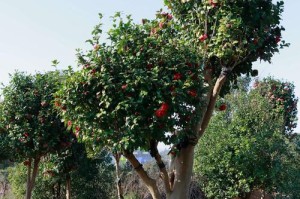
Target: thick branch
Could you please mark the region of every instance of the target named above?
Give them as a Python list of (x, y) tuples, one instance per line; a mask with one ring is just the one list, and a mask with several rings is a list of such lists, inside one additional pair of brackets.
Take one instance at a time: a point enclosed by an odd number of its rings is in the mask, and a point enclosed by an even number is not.
[(116, 162), (115, 165), (116, 172), (117, 182), (117, 183), (118, 199), (124, 199), (123, 194), (122, 185), (121, 187), (120, 171), (120, 163), (119, 165), (120, 161), (121, 155), (120, 153), (115, 153), (114, 156)]
[(160, 171), (160, 175), (164, 183), (167, 195), (171, 193), (171, 186), (168, 173), (165, 165), (161, 157), (161, 156), (158, 151), (157, 146), (157, 142), (154, 142), (151, 146), (150, 153), (152, 157), (154, 157), (158, 166)]
[(32, 158), (29, 158), (28, 161), (29, 162), (27, 168), (28, 169), (27, 172), (27, 179), (26, 190), (26, 194), (25, 198), (28, 199), (32, 198), (31, 197), (30, 189), (31, 181), (31, 172), (32, 168), (31, 166), (32, 162)]
[(144, 169), (142, 165), (136, 158), (132, 153), (128, 153), (126, 152), (125, 151), (124, 156), (131, 164), (135, 169), (139, 176), (145, 184), (148, 189), (150, 192), (153, 198), (154, 199), (161, 199), (161, 196), (157, 187), (156, 180), (155, 180), (148, 176), (147, 172)]
[(38, 169), (40, 161), (40, 157), (36, 158), (34, 160), (34, 165), (31, 178), (30, 187), (30, 188), (31, 193), (34, 187), (36, 178), (38, 173)]
[(223, 85), (226, 80), (226, 74), (221, 74), (219, 78), (217, 80), (215, 84), (212, 92), (210, 98), (208, 106), (204, 116), (200, 127), (198, 130), (198, 137), (200, 138), (202, 136), (208, 125), (214, 109), (216, 102), (217, 99), (221, 89)]
[[(208, 86), (208, 91), (206, 95), (205, 96), (205, 103), (203, 103), (201, 107), (200, 107), (195, 111), (201, 112), (201, 115), (197, 124), (195, 127), (195, 132), (198, 132), (201, 127), (202, 124), (206, 113), (208, 108), (208, 107), (211, 97), (213, 90), (213, 83), (212, 78), (213, 72), (212, 67), (206, 67), (204, 70), (204, 78), (205, 82)], [(197, 138), (199, 139), (200, 137), (198, 133), (197, 134)]]

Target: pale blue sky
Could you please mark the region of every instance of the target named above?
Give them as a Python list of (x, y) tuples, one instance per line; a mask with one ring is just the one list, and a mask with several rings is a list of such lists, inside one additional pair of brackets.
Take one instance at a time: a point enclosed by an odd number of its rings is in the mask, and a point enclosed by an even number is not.
[[(98, 21), (98, 12), (103, 13), (105, 17), (103, 21), (105, 30), (109, 29), (111, 21), (108, 17), (112, 15), (117, 11), (121, 11), (126, 14), (131, 14), (136, 22), (140, 22), (141, 18), (153, 18), (157, 10), (163, 7), (163, 0), (85, 0), (45, 0), (41, 1), (37, 0), (0, 0), (0, 82), (7, 84), (9, 77), (8, 73), (12, 73), (16, 70), (32, 72), (37, 71), (46, 71), (51, 69), (51, 61), (55, 59), (60, 61), (59, 68), (65, 68), (69, 65), (75, 66), (76, 61), (75, 54), (75, 48), (87, 49), (88, 45), (84, 42), (91, 37), (90, 33), (93, 27)], [(292, 0), (285, 0), (285, 11), (282, 17), (286, 31), (283, 35), (284, 39), (292, 45), (274, 56), (272, 64), (264, 63), (256, 63), (255, 66), (259, 68), (259, 73), (261, 77), (271, 75), (277, 78), (288, 80), (294, 82), (296, 86), (296, 95), (300, 97), (300, 72), (297, 71), (300, 58), (300, 22), (298, 19), (299, 13), (300, 1)], [(300, 132), (300, 126), (296, 129)]]

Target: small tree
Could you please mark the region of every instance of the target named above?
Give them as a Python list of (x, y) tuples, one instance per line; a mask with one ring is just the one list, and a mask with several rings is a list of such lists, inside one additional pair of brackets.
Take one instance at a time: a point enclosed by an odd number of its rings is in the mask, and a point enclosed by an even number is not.
[[(229, 82), (233, 82), (242, 74), (254, 74), (258, 72), (252, 69), (252, 63), (258, 59), (269, 61), (274, 53), (281, 47), (285, 46), (284, 40), (280, 43), (282, 27), (279, 26), (281, 14), (283, 10), (283, 1), (273, 4), (271, 0), (261, 0), (243, 1), (239, 0), (205, 1), (188, 0), (184, 1), (164, 0), (165, 4), (170, 8), (172, 13), (158, 13), (156, 21), (142, 20), (142, 24), (134, 24), (130, 18), (126, 20), (121, 19), (118, 13), (114, 19), (113, 28), (108, 32), (110, 44), (100, 44), (99, 39), (102, 33), (101, 25), (97, 25), (93, 33), (93, 39), (88, 41), (95, 47), (86, 53), (79, 52), (78, 56), (79, 64), (83, 68), (70, 76), (58, 94), (60, 98), (58, 102), (61, 108), (62, 117), (71, 124), (73, 129), (79, 126), (82, 130), (80, 137), (85, 141), (95, 145), (105, 145), (122, 153), (134, 167), (150, 192), (153, 198), (161, 198), (155, 179), (151, 178), (133, 154), (133, 150), (140, 148), (149, 151), (156, 161), (163, 179), (167, 198), (188, 198), (188, 193), (192, 172), (195, 146), (207, 127), (214, 109), (217, 97), (229, 91)], [(157, 149), (158, 142), (174, 145), (170, 152), (172, 161), (169, 174)]]
[(1, 115), (3, 115), (2, 124), (5, 128), (6, 134), (5, 134), (14, 155), (14, 159), (18, 161), (23, 161), (27, 168), (27, 178), (26, 199), (30, 199), (31, 197), (35, 182), (36, 177), (38, 173), (38, 168), (42, 157), (49, 153), (58, 150), (61, 142), (69, 132), (67, 131), (52, 104), (54, 100), (53, 92), (56, 92), (59, 84), (60, 78), (59, 72), (50, 72), (45, 74), (27, 75), (24, 73), (17, 72), (12, 75), (9, 85), (3, 89), (3, 95), (4, 99), (1, 110)]
[[(113, 166), (111, 163), (111, 159), (105, 151), (102, 151), (97, 158), (93, 159), (87, 157), (84, 149), (79, 146), (77, 151), (80, 155), (75, 158), (75, 161), (79, 160), (75, 170), (72, 168), (73, 171), (69, 173), (71, 177), (72, 194), (72, 198), (81, 199), (92, 198), (90, 199), (105, 198), (111, 198), (115, 197), (115, 192), (113, 186)], [(56, 167), (57, 159), (53, 162), (48, 162), (46, 157), (44, 158), (39, 168), (39, 174), (36, 179), (35, 187), (32, 194), (32, 198), (37, 199), (58, 199), (66, 197), (66, 178), (66, 173), (62, 172), (68, 170), (61, 168), (74, 167), (69, 162), (63, 165)], [(26, 182), (26, 167), (22, 162), (12, 167), (9, 168), (9, 182), (15, 197), (18, 198), (22, 198), (25, 193), (23, 187)], [(60, 164), (63, 161), (60, 158)]]
[(298, 112), (297, 107), (298, 99), (295, 95), (294, 86), (293, 84), (289, 82), (281, 81), (271, 78), (267, 78), (261, 81), (255, 81), (254, 86), (255, 88), (259, 90), (261, 95), (265, 97), (273, 106), (275, 108), (282, 114), (284, 118), (284, 122), (282, 131), (286, 136), (291, 138), (291, 139), (295, 136), (294, 133), (294, 129), (296, 128), (297, 124), (297, 114)]
[[(197, 155), (195, 167), (195, 171), (200, 177), (203, 189), (209, 198), (229, 198), (240, 197), (245, 198), (248, 193), (256, 189), (260, 189), (268, 193), (276, 193), (278, 197), (279, 195), (294, 198), (298, 195), (297, 190), (299, 168), (297, 163), (300, 157), (300, 153), (296, 151), (296, 147), (294, 143), (290, 141), (288, 134), (293, 128), (281, 128), (286, 125), (287, 120), (285, 108), (288, 103), (296, 100), (293, 89), (285, 89), (282, 87), (280, 93), (278, 89), (276, 91), (281, 94), (285, 93), (285, 101), (277, 100), (273, 100), (272, 94), (268, 95), (267, 88), (272, 88), (273, 84), (280, 85), (289, 85), (289, 88), (294, 88), (292, 84), (271, 79), (265, 79), (253, 90), (249, 93), (245, 91), (237, 90), (232, 94), (225, 97), (228, 108), (224, 111), (220, 111), (212, 118), (212, 122), (207, 130), (207, 134), (203, 137), (197, 150)], [(290, 112), (292, 116), (296, 109)], [(278, 95), (275, 99), (281, 99)]]

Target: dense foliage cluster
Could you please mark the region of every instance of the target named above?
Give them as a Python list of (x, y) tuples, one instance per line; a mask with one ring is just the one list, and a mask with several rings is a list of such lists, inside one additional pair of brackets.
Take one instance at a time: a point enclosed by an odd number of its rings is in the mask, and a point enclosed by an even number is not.
[[(233, 97), (231, 104), (221, 100), (216, 104), (217, 98), (230, 92), (230, 83), (237, 84), (237, 80), (242, 74), (256, 76), (258, 71), (252, 69), (252, 63), (258, 60), (270, 61), (273, 54), (283, 47), (288, 45), (281, 38), (281, 33), (284, 29), (280, 24), (280, 18), (283, 11), (283, 1), (261, 0), (164, 0), (169, 12), (159, 11), (154, 20), (143, 19), (141, 24), (135, 24), (129, 15), (125, 20), (117, 13), (113, 18), (113, 23), (105, 43), (101, 43), (101, 24), (97, 25), (93, 31), (93, 38), (87, 41), (94, 47), (85, 53), (78, 50), (78, 62), (80, 69), (76, 71), (68, 70), (68, 74), (63, 79), (59, 72), (50, 72), (45, 74), (29, 75), (17, 73), (12, 76), (10, 84), (3, 91), (4, 100), (0, 105), (0, 137), (6, 135), (0, 146), (10, 146), (17, 155), (16, 159), (30, 159), (24, 162), (30, 172), (31, 159), (35, 158), (34, 166), (36, 171), (40, 158), (50, 152), (58, 152), (49, 163), (49, 174), (68, 174), (73, 169), (76, 150), (71, 146), (76, 140), (83, 141), (92, 149), (107, 146), (110, 150), (124, 155), (135, 168), (154, 198), (162, 197), (154, 179), (150, 177), (133, 154), (134, 149), (148, 150), (155, 159), (165, 186), (167, 198), (187, 198), (192, 172), (194, 148), (200, 138), (205, 132), (215, 107), (222, 112), (216, 115), (209, 134), (202, 141), (205, 149), (213, 149), (213, 154), (203, 152), (201, 165), (210, 179), (208, 196), (212, 196), (218, 191), (220, 198), (236, 196), (249, 190), (256, 186), (273, 191), (280, 191), (273, 177), (286, 164), (280, 160), (289, 160), (290, 155), (287, 148), (291, 148), (284, 135), (291, 135), (295, 124), (297, 100), (293, 94), (293, 85), (274, 81), (270, 91), (269, 85), (262, 82), (260, 88), (248, 95), (243, 94), (238, 98)], [(167, 171), (157, 149), (158, 142), (173, 145), (171, 171)], [(252, 170), (240, 172), (239, 169), (250, 168), (258, 157), (264, 157)], [(224, 192), (220, 192), (220, 178), (226, 178), (227, 185)], [(28, 191), (34, 187), (34, 180), (27, 179), (32, 185), (28, 186)], [(287, 175), (280, 173), (279, 177), (284, 181)], [(215, 135), (216, 130), (224, 132)], [(230, 144), (223, 142), (228, 138)], [(241, 141), (242, 136), (248, 138)], [(218, 151), (220, 156), (214, 156)], [(32, 179), (36, 176), (33, 171)], [(29, 199), (31, 194), (26, 194)]]
[(296, 127), (297, 123), (297, 112), (298, 114), (297, 107), (298, 99), (295, 95), (294, 90), (295, 89), (293, 84), (289, 82), (285, 82), (276, 80), (269, 78), (262, 81), (256, 81), (254, 85), (256, 89), (260, 90), (261, 95), (265, 96), (273, 105), (274, 109), (275, 108), (284, 115), (284, 127), (283, 132), (289, 136), (293, 135), (293, 131)]
[(63, 87), (59, 92), (56, 104), (62, 111), (62, 115), (72, 128), (79, 131), (79, 137), (83, 136), (83, 139), (92, 138), (97, 142), (119, 149), (127, 149), (131, 150), (141, 147), (147, 150), (151, 140), (162, 141), (169, 144), (176, 142), (176, 136), (166, 136), (164, 132), (174, 132), (174, 128), (183, 129), (187, 132), (191, 131), (191, 126), (197, 119), (196, 107), (201, 105), (201, 97), (205, 90), (203, 85), (202, 68), (199, 64), (199, 58), (188, 47), (178, 42), (175, 38), (177, 34), (176, 26), (172, 22), (171, 14), (159, 14), (159, 20), (147, 21), (140, 25), (133, 24), (131, 19), (124, 21), (120, 18), (115, 18), (117, 24), (108, 34), (112, 45), (97, 44), (98, 40), (91, 40), (96, 47), (86, 54), (79, 54), (79, 61), (83, 69), (73, 74), (67, 80)]
[(13, 75), (9, 85), (3, 89), (3, 94), (4, 100), (1, 106), (1, 111), (3, 115), (2, 120), (2, 125), (6, 128), (4, 129), (7, 134), (7, 138), (15, 156), (14, 158), (23, 160), (32, 157), (32, 158), (44, 155), (49, 152), (60, 148), (60, 143), (66, 141), (68, 133), (57, 113), (55, 109), (51, 108), (54, 97), (53, 94), (58, 89), (59, 76), (54, 72), (50, 72), (46, 74), (27, 75), (19, 72)]
[[(293, 129), (282, 128), (286, 121), (286, 112), (283, 111), (282, 106), (285, 102), (276, 102), (274, 107), (274, 101), (270, 99), (268, 95), (262, 95), (262, 90), (274, 87), (274, 84), (283, 86), (279, 92), (286, 93), (286, 85), (293, 89), (293, 84), (272, 79), (266, 79), (260, 82), (261, 86), (249, 92), (245, 91), (233, 91), (234, 94), (226, 96), (225, 100), (229, 106), (226, 111), (217, 113), (212, 119), (206, 134), (200, 142), (197, 152), (195, 168), (196, 173), (200, 175), (201, 183), (204, 191), (209, 198), (231, 198), (239, 196), (244, 197), (250, 192), (256, 189), (261, 189), (269, 193), (277, 193), (278, 196), (288, 196), (296, 199), (299, 194), (299, 169), (298, 162), (300, 157), (300, 153), (296, 151), (296, 144), (285, 135)], [(285, 95), (288, 104), (290, 99), (294, 98), (294, 93), (292, 90), (289, 94)]]
[[(86, 157), (86, 154), (79, 153), (82, 155), (79, 162), (77, 165), (77, 169), (70, 173), (71, 178), (72, 198), (77, 199), (84, 199), (89, 198), (93, 199), (102, 198), (114, 198), (115, 191), (114, 190), (114, 182), (113, 173), (114, 169), (111, 163), (111, 159), (105, 151), (103, 151), (99, 154), (100, 158), (91, 159)], [(52, 162), (44, 161), (42, 163), (37, 177), (35, 189), (33, 191), (32, 199), (65, 198), (66, 188), (66, 180), (65, 173), (58, 173), (55, 169), (53, 173), (47, 172)], [(18, 198), (23, 198), (25, 193), (24, 186), (26, 182), (26, 167), (21, 163), (9, 168), (9, 182), (15, 197)]]
[(278, 1), (274, 4), (271, 0), (252, 0), (248, 1), (240, 0), (183, 0), (179, 1), (175, 0), (165, 0), (165, 4), (170, 8), (184, 30), (186, 34), (183, 35), (183, 39), (194, 45), (200, 54), (205, 57), (204, 63), (211, 68), (216, 76), (220, 74), (222, 67), (234, 68), (227, 84), (222, 91), (223, 94), (229, 91), (229, 81), (236, 82), (237, 78), (242, 74), (257, 75), (257, 71), (252, 69), (252, 63), (258, 60), (270, 61), (274, 53), (278, 51), (278, 46), (283, 47), (288, 45), (281, 37), (281, 33), (284, 29), (280, 24), (281, 14), (283, 11), (283, 1)]

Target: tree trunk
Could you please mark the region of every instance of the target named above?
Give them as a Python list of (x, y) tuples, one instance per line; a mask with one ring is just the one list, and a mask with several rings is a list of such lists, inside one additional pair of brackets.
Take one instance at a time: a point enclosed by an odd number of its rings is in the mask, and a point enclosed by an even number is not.
[[(27, 183), (26, 194), (25, 198), (27, 199), (31, 199), (32, 195), (32, 191), (35, 185), (35, 181), (38, 173), (38, 169), (40, 160), (39, 156), (38, 158), (35, 158), (33, 162), (34, 163), (33, 168), (33, 170), (31, 165), (32, 163), (32, 158), (29, 159), (29, 162), (27, 176)], [(32, 169), (32, 173), (31, 171)]]
[(115, 166), (116, 171), (117, 183), (118, 199), (124, 199), (123, 195), (122, 184), (121, 186), (120, 171), (120, 164), (119, 166), (120, 160), (120, 156), (122, 156), (118, 153), (116, 154), (114, 154), (115, 160), (116, 161)]
[(144, 169), (142, 165), (140, 163), (132, 153), (125, 153), (124, 155), (131, 164), (136, 171), (137, 173), (144, 183), (149, 191), (153, 199), (161, 199), (161, 195), (157, 186), (156, 181), (156, 180), (149, 177), (147, 173)]
[(56, 189), (56, 199), (60, 199), (61, 197), (61, 181), (58, 181), (58, 182), (55, 189)]
[(26, 189), (26, 193), (25, 197), (26, 199), (30, 199), (31, 197), (30, 185), (31, 183), (31, 171), (32, 167), (31, 166), (32, 162), (32, 158), (29, 158), (29, 162), (27, 166), (27, 178)]
[(189, 145), (185, 148), (181, 149), (179, 154), (175, 157), (171, 166), (171, 170), (172, 168), (175, 176), (173, 188), (169, 198), (167, 199), (188, 199), (189, 197), (189, 189), (191, 181), (192, 175), (193, 164), (194, 156), (194, 150), (195, 146)]
[(66, 199), (71, 199), (71, 178), (69, 172), (66, 177)]

